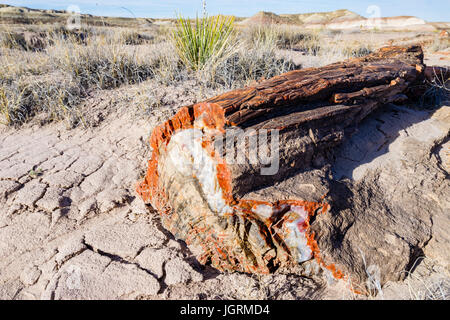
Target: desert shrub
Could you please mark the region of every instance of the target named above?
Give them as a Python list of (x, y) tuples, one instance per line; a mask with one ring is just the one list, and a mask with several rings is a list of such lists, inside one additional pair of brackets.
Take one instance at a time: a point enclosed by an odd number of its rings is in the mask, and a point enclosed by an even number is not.
[(25, 50), (27, 46), (23, 34), (8, 32), (3, 32), (1, 36), (1, 44), (0, 44), (3, 48)]
[(77, 83), (67, 80), (62, 77), (51, 77), (38, 77), (37, 79), (21, 81), (14, 82), (10, 84), (0, 84), (0, 114), (3, 118), (0, 122), (4, 124), (16, 126), (22, 124), (35, 115), (40, 112), (45, 116), (45, 121), (50, 121), (62, 119), (67, 120), (71, 128), (80, 121), (77, 111), (74, 107), (79, 103), (84, 93)]
[(185, 19), (180, 15), (177, 20), (177, 24), (173, 32), (172, 39), (177, 52), (180, 58), (187, 67), (195, 71), (202, 69), (207, 64), (211, 64), (217, 61), (225, 55), (226, 51), (230, 46), (234, 27), (234, 17), (228, 17), (220, 16), (212, 17), (196, 18), (192, 25), (190, 19)]
[(159, 83), (167, 86), (172, 85), (178, 82), (186, 80), (193, 77), (192, 73), (187, 69), (185, 65), (178, 56), (172, 53), (176, 50), (171, 42), (164, 42), (157, 44), (158, 49), (157, 54), (153, 54), (151, 59), (152, 71), (152, 75), (155, 80)]
[(342, 47), (343, 55), (346, 57), (360, 57), (365, 56), (373, 52), (371, 46), (365, 43), (356, 43), (356, 44), (344, 46)]
[(45, 33), (41, 32), (40, 33), (34, 32), (13, 32), (7, 31), (2, 33), (0, 46), (4, 48), (28, 51), (42, 51), (47, 45), (46, 37)]
[(310, 52), (316, 52), (317, 50), (318, 37), (314, 33), (298, 32), (291, 30), (287, 29), (283, 29), (278, 32), (277, 38), (277, 44), (279, 48), (288, 49), (294, 49), (303, 48), (303, 51)]
[(153, 43), (158, 43), (165, 42), (172, 37), (173, 32), (173, 28), (171, 26), (165, 25), (161, 25), (159, 26), (152, 26), (152, 31), (151, 29), (153, 36)]
[(440, 107), (444, 103), (450, 101), (450, 80), (446, 78), (445, 74), (448, 73), (442, 70), (438, 70), (431, 76), (431, 80), (426, 80), (426, 88), (420, 100), (421, 106), (427, 108), (431, 108)]
[(21, 91), (13, 90), (1, 84), (0, 89), (0, 115), (3, 117), (0, 119), (0, 123), (4, 124), (9, 125), (16, 123), (21, 123), (25, 121), (24, 113), (21, 108), (21, 104), (23, 92)]
[(429, 51), (434, 52), (445, 50), (445, 49), (450, 48), (450, 38), (446, 37), (444, 38), (437, 36), (434, 39), (427, 47)]
[(248, 45), (254, 47), (258, 46), (262, 44), (270, 43), (276, 45), (278, 40), (278, 33), (276, 28), (274, 27), (262, 25), (252, 25), (243, 29), (240, 34), (241, 39)]
[(141, 45), (145, 43), (148, 43), (154, 40), (154, 36), (137, 32), (136, 30), (131, 30), (125, 29), (127, 30), (122, 31), (120, 35), (121, 38), (125, 45)]
[(136, 49), (129, 51), (123, 40), (113, 44), (101, 41), (94, 41), (88, 45), (84, 46), (72, 41), (57, 41), (49, 52), (52, 57), (57, 69), (63, 70), (69, 74), (84, 87), (96, 87), (100, 89), (113, 88), (123, 84), (130, 84), (142, 81), (146, 79), (152, 75), (152, 65), (148, 63), (143, 55), (138, 55)]
[(239, 87), (249, 84), (251, 82), (263, 79), (267, 79), (272, 77), (292, 70), (299, 69), (301, 66), (296, 65), (289, 59), (282, 58), (277, 56), (276, 44), (265, 38), (266, 43), (261, 43), (257, 46), (249, 46), (242, 43), (239, 45), (238, 49), (224, 60), (215, 68), (208, 70), (208, 74), (203, 75), (202, 79), (209, 79), (209, 85), (216, 86), (221, 86), (227, 89)]
[(302, 51), (311, 54), (316, 55), (320, 48), (320, 38), (316, 31), (307, 32), (294, 26), (264, 25), (254, 25), (246, 28), (242, 31), (241, 36), (246, 43), (253, 46), (258, 46), (262, 43), (268, 43), (266, 42), (274, 43), (279, 49), (292, 49)]
[(303, 40), (297, 44), (294, 48), (294, 49), (305, 52), (307, 54), (314, 55), (318, 55), (323, 46), (321, 42), (320, 36), (317, 32), (313, 32), (305, 34)]
[(81, 44), (86, 44), (89, 37), (91, 37), (93, 32), (91, 28), (73, 29), (75, 30), (68, 29), (64, 26), (51, 26), (49, 27), (43, 27), (25, 28), (25, 31), (17, 31), (3, 30), (0, 37), (0, 46), (4, 48), (31, 51), (42, 51), (49, 45), (53, 44), (53, 39), (62, 39)]
[(0, 78), (2, 82), (10, 82), (24, 75), (37, 75), (49, 72), (51, 68), (48, 55), (44, 52), (32, 52), (13, 49), (8, 49), (0, 47)]
[(81, 120), (78, 116), (77, 106), (85, 96), (88, 90), (113, 88), (125, 84), (132, 84), (141, 82), (149, 78), (156, 78), (159, 82), (168, 84), (177, 82), (187, 78), (187, 70), (176, 55), (173, 55), (174, 49), (170, 43), (151, 45), (139, 48), (125, 44), (125, 39), (117, 39), (113, 44), (106, 39), (99, 37), (92, 37), (87, 44), (81, 44), (73, 38), (53, 37), (51, 46), (44, 52), (30, 52), (13, 49), (0, 48), (0, 63), (1, 107), (2, 123), (10, 125), (20, 125), (41, 111), (46, 120), (67, 119), (71, 125), (77, 123)]
[(323, 64), (327, 64), (332, 63), (354, 57), (361, 57), (369, 54), (373, 52), (372, 44), (364, 41), (355, 41), (353, 42), (343, 41), (338, 37), (333, 40), (334, 41), (323, 42), (318, 56), (319, 56)]
[(86, 27), (78, 29), (69, 29), (65, 26), (61, 25), (62, 26), (54, 26), (47, 30), (48, 37), (50, 38), (50, 43), (54, 44), (52, 40), (61, 39), (66, 40), (73, 43), (83, 44), (87, 43), (89, 38), (93, 37), (94, 32), (93, 28)]

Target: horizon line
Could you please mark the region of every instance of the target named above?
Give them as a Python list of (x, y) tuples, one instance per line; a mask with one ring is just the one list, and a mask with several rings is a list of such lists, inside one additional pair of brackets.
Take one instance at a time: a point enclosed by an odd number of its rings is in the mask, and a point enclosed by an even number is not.
[[(174, 11), (174, 17), (160, 16), (139, 16), (135, 15), (131, 9), (123, 6), (117, 8), (119, 9), (123, 9), (129, 12), (133, 17), (118, 14), (102, 15), (98, 15), (87, 12), (79, 12), (83, 15), (88, 15), (96, 17), (125, 18), (132, 19), (176, 19), (176, 15), (180, 12)], [(294, 13), (277, 13), (270, 11), (262, 10), (256, 11), (253, 15), (247, 16), (241, 16), (233, 14), (223, 14), (229, 16), (233, 16), (237, 18), (248, 18), (253, 16), (260, 12), (271, 13), (279, 16), (284, 15), (297, 15), (306, 14), (323, 13), (341, 11), (347, 11), (352, 12), (366, 19), (370, 19), (364, 15), (348, 9), (336, 9), (338, 10), (310, 11)], [(3, 5), (19, 8), (23, 8), (33, 10), (39, 10), (43, 11), (48, 10), (53, 10), (63, 12), (69, 12), (65, 9), (44, 9), (40, 7), (26, 6), (17, 6), (3, 3)], [(450, 21), (430, 20), (425, 20), (419, 16), (405, 15), (388, 15), (386, 16), (381, 16), (380, 18), (407, 17), (415, 17), (423, 20), (426, 22), (448, 22)], [(186, 17), (191, 18), (188, 14)], [(199, 13), (196, 14), (199, 15)]]

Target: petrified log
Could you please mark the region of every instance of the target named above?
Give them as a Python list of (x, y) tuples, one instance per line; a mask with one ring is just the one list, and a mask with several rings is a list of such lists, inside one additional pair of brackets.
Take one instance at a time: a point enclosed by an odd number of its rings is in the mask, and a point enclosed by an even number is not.
[(258, 273), (269, 273), (280, 267), (288, 267), (314, 258), (337, 278), (344, 277), (343, 273), (331, 264), (325, 264), (321, 259), (319, 247), (310, 228), (310, 221), (316, 214), (326, 214), (330, 206), (319, 199), (307, 199), (268, 201), (243, 200), (249, 193), (264, 186), (273, 185), (300, 171), (322, 164), (332, 148), (338, 145), (367, 115), (386, 103), (406, 100), (412, 94), (412, 84), (423, 80), (425, 67), (421, 48), (417, 46), (405, 47), (387, 47), (365, 57), (352, 59), (319, 68), (311, 68), (289, 72), (253, 86), (223, 94), (198, 104), (181, 108), (175, 116), (154, 129), (151, 139), (152, 154), (146, 177), (137, 190), (145, 202), (151, 204), (161, 215), (163, 225), (177, 238), (184, 240), (202, 263), (210, 262), (216, 269)]

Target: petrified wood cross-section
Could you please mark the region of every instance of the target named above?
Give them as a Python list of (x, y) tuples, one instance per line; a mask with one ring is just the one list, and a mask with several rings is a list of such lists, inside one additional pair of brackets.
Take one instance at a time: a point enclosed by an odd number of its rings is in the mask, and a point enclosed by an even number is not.
[[(273, 185), (300, 170), (307, 170), (318, 156), (325, 155), (342, 141), (362, 119), (383, 104), (405, 100), (412, 95), (411, 86), (424, 78), (423, 52), (419, 46), (406, 47), (387, 47), (365, 57), (352, 59), (323, 67), (297, 70), (261, 82), (255, 86), (229, 92), (195, 105), (181, 108), (174, 117), (154, 129), (151, 139), (152, 154), (146, 177), (137, 190), (145, 202), (150, 204), (161, 214), (163, 225), (177, 238), (184, 240), (202, 263), (211, 262), (217, 269), (257, 273), (268, 273), (279, 267), (303, 262), (314, 258), (338, 278), (344, 275), (333, 265), (327, 265), (321, 260), (319, 247), (310, 228), (310, 219), (317, 214), (324, 214), (330, 209), (327, 203), (310, 202), (305, 199), (271, 202), (242, 200), (245, 195), (262, 186)], [(277, 164), (265, 161), (255, 149), (267, 151)], [(230, 161), (229, 153), (232, 148), (240, 154), (240, 161)], [(255, 136), (268, 138), (265, 145), (250, 143)], [(236, 132), (230, 142), (227, 135), (229, 131)], [(226, 143), (217, 144), (222, 137)], [(273, 166), (267, 173), (267, 166)]]

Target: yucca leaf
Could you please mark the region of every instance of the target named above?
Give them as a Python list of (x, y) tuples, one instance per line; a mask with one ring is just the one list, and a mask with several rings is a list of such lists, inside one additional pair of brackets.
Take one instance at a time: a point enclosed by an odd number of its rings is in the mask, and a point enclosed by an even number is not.
[(212, 59), (219, 59), (223, 54), (226, 48), (230, 44), (229, 40), (234, 30), (234, 17), (229, 18), (221, 16), (199, 18), (198, 15), (193, 23), (179, 14), (177, 20), (177, 25), (173, 32), (173, 42), (180, 58), (188, 67), (195, 71), (200, 70), (205, 64), (210, 63)]

